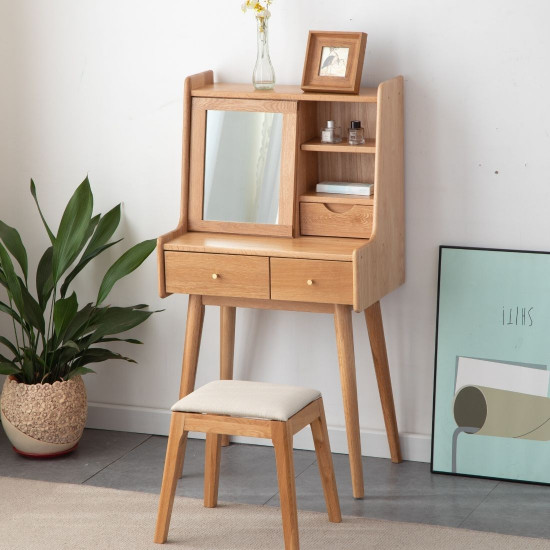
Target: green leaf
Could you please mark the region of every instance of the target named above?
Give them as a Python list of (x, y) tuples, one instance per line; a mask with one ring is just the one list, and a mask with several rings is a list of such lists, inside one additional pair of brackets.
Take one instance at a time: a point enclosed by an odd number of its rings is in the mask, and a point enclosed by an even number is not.
[(17, 368), (14, 364), (7, 362), (0, 362), (0, 374), (4, 375), (8, 375), (17, 374), (21, 372), (19, 368)]
[(120, 279), (132, 272), (139, 267), (148, 256), (152, 253), (156, 246), (156, 239), (151, 239), (138, 244), (131, 248), (118, 259), (108, 270), (104, 277), (99, 290), (97, 300), (97, 305), (103, 302), (116, 282)]
[(26, 250), (23, 244), (20, 236), (17, 230), (0, 221), (0, 237), (8, 250), (18, 262), (22, 270), (25, 280), (28, 278), (28, 263)]
[(109, 307), (98, 312), (92, 317), (92, 322), (96, 327), (90, 339), (90, 344), (96, 342), (100, 339), (106, 336), (117, 334), (129, 330), (142, 323), (150, 317), (153, 312), (149, 311), (133, 310), (130, 306), (129, 308), (117, 307)]
[(56, 334), (58, 338), (64, 333), (66, 329), (77, 313), (78, 309), (78, 304), (76, 295), (74, 291), (70, 297), (62, 299), (56, 301), (53, 314), (55, 334)]
[(24, 376), (26, 383), (35, 383), (35, 372), (32, 361), (26, 356), (23, 361), (22, 368), (22, 372)]
[(15, 320), (19, 325), (23, 325), (23, 321), (16, 311), (12, 308), (6, 304), (2, 302), (0, 302), (0, 311), (5, 313), (7, 314)]
[(0, 244), (0, 262), (6, 278), (7, 289), (18, 311), (23, 315), (24, 310), (23, 303), (19, 281), (14, 269), (13, 264), (8, 253), (2, 244)]
[(29, 292), (26, 287), (24, 282), (19, 278), (20, 289), (23, 301), (23, 305), (24, 309), (23, 316), (28, 323), (39, 330), (41, 334), (45, 334), (45, 323), (42, 309), (40, 305)]
[(69, 285), (72, 281), (85, 266), (93, 259), (105, 250), (116, 244), (123, 239), (118, 240), (104, 245), (98, 248), (88, 255), (83, 257), (75, 267), (69, 274), (65, 279), (61, 288), (61, 296), (64, 297)]
[(90, 241), (82, 257), (85, 258), (91, 254), (97, 249), (105, 245), (114, 233), (120, 222), (120, 217), (121, 209), (119, 204), (104, 215), (99, 222), (91, 240)]
[(4, 336), (0, 336), (0, 343), (7, 347), (14, 355), (16, 359), (19, 359), (20, 355), (15, 345), (5, 337)]
[(31, 183), (30, 187), (31, 193), (34, 199), (38, 209), (40, 216), (45, 227), (49, 237), (52, 244), (52, 246), (55, 242), (55, 237), (51, 231), (43, 215), (37, 199), (36, 188), (33, 180), (31, 178)]
[(38, 264), (36, 275), (36, 284), (38, 300), (42, 310), (44, 310), (51, 294), (53, 290), (53, 277), (52, 272), (53, 248), (51, 245), (44, 253)]
[(107, 349), (103, 348), (89, 348), (80, 355), (76, 361), (77, 361), (79, 367), (83, 366), (90, 363), (95, 363), (113, 359), (116, 360), (124, 360), (129, 362), (136, 363), (136, 361), (130, 358), (126, 357)]
[(130, 339), (125, 339), (113, 337), (108, 337), (110, 338), (102, 338), (96, 341), (99, 343), (114, 342), (125, 342), (135, 344), (142, 344), (144, 343), (136, 339), (128, 338)]
[(78, 367), (70, 371), (65, 380), (69, 380), (75, 376), (80, 375), (84, 375), (90, 373), (95, 373), (95, 371), (89, 368), (85, 367)]
[(54, 285), (74, 260), (75, 255), (82, 246), (82, 242), (86, 235), (88, 227), (90, 223), (93, 206), (93, 198), (88, 179), (87, 177), (77, 188), (66, 207), (61, 220), (56, 238), (53, 244), (53, 257), (52, 268)]
[(72, 320), (68, 325), (65, 332), (62, 336), (63, 341), (75, 340), (94, 330), (94, 328), (91, 324), (91, 317), (95, 309), (91, 303), (89, 303), (76, 313)]

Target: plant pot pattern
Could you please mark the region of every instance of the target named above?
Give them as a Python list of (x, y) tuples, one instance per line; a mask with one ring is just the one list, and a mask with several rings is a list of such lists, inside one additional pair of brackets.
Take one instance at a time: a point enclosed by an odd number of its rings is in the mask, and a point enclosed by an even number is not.
[(82, 436), (87, 416), (87, 399), (85, 387), (81, 377), (77, 376), (68, 381), (57, 381), (53, 383), (27, 385), (8, 378), (4, 384), (0, 402), (1, 411), (6, 419), (19, 431), (32, 438), (46, 443), (59, 444), (76, 444)]

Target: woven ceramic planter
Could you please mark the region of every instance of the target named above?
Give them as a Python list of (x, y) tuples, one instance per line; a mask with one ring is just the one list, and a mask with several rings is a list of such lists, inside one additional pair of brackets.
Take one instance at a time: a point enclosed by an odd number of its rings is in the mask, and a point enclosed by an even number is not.
[(69, 452), (75, 448), (82, 435), (87, 415), (87, 400), (85, 387), (81, 377), (77, 376), (68, 381), (57, 381), (52, 384), (41, 384), (27, 385), (10, 378), (6, 379), (0, 400), (0, 414), (3, 427), (15, 450), (22, 454), (33, 456), (50, 456)]

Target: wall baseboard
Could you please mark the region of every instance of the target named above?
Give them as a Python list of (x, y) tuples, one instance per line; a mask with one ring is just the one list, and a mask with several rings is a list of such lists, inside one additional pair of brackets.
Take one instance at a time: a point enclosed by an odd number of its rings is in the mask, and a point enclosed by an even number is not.
[[(167, 436), (169, 431), (170, 411), (160, 409), (97, 403), (90, 402), (88, 408), (87, 428), (143, 433)], [(429, 462), (431, 453), (431, 436), (422, 434), (400, 433), (400, 440), (404, 460), (423, 462)], [(363, 456), (390, 458), (389, 449), (385, 432), (377, 430), (361, 430), (361, 443)], [(328, 428), (332, 451), (336, 453), (347, 454), (347, 441), (344, 426), (329, 426)], [(314, 450), (313, 442), (310, 434), (306, 429), (294, 436), (294, 445), (295, 449)], [(242, 437), (232, 437), (233, 441), (241, 443), (267, 445), (272, 445), (268, 440)], [(192, 433), (190, 437), (199, 438), (204, 438), (204, 434)]]

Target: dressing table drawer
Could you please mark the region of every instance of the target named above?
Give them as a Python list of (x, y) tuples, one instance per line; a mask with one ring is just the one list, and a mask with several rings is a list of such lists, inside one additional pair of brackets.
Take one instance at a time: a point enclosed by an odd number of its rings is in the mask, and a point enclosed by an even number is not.
[(353, 304), (353, 292), (352, 281), (353, 277), (352, 262), (275, 258), (271, 258), (271, 299), (276, 300), (282, 300), (342, 304)]
[(354, 204), (333, 204), (329, 202), (300, 202), (300, 227), (302, 235), (365, 238), (370, 238), (372, 233), (373, 211), (373, 206)]
[(247, 256), (186, 252), (165, 251), (165, 262), (166, 286), (167, 292), (219, 296), (269, 299), (269, 258), (258, 256)]

